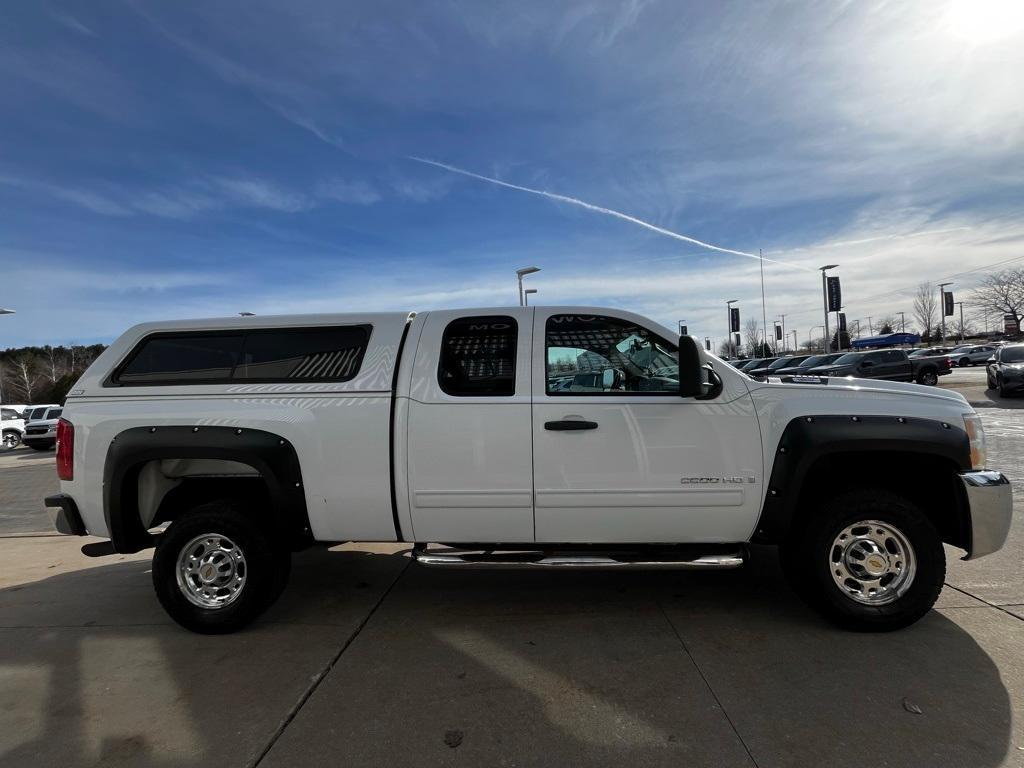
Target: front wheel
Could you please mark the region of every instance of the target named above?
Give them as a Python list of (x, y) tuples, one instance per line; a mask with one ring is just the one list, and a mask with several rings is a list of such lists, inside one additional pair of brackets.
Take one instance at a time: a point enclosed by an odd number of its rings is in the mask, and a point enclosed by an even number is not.
[(11, 450), (18, 447), (21, 442), (21, 435), (15, 430), (7, 430), (2, 433), (2, 445), (4, 449)]
[(816, 610), (835, 624), (854, 631), (889, 631), (906, 627), (921, 618), (932, 608), (942, 588), (945, 574), (945, 554), (937, 530), (919, 508), (904, 498), (880, 489), (864, 489), (842, 495), (809, 516), (793, 543), (782, 548), (785, 571), (794, 589)]
[(198, 506), (179, 516), (160, 539), (153, 560), (153, 582), (159, 600), (171, 618), (186, 629), (203, 634), (220, 634), (234, 632), (251, 622), (270, 606), (283, 589), (290, 569), (290, 553), (280, 548), (261, 518), (248, 515), (230, 502), (218, 501)]

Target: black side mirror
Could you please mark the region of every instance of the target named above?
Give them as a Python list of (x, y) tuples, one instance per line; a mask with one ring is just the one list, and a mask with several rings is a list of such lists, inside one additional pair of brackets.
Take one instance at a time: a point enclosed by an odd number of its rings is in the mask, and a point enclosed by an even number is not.
[(703, 394), (701, 357), (699, 347), (695, 339), (689, 336), (679, 336), (679, 363), (678, 367), (679, 393), (681, 397), (697, 397)]

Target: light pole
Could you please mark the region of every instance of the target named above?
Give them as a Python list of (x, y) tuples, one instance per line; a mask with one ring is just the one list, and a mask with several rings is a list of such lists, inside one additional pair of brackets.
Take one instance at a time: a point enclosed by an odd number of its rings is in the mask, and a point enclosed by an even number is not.
[(959, 306), (960, 310), (960, 327), (961, 343), (963, 343), (965, 338), (965, 334), (963, 314), (963, 302), (962, 301), (954, 303)]
[(784, 347), (783, 351), (785, 352), (785, 349), (787, 338), (785, 327), (785, 314), (781, 314), (780, 319), (782, 330), (783, 347)]
[(796, 329), (792, 329), (794, 352), (798, 352), (798, 333)]
[(532, 266), (531, 267), (527, 267), (516, 270), (518, 282), (519, 296), (519, 306), (525, 306), (525, 300), (523, 290), (523, 277), (540, 271), (540, 267)]
[[(738, 302), (738, 300), (729, 300), (726, 302), (727, 310), (727, 338), (726, 336), (727, 349), (731, 350), (733, 349), (732, 340), (732, 326), (731, 317), (732, 319), (731, 310), (731, 305)], [(733, 353), (735, 357), (738, 354), (738, 349)]]
[(528, 298), (530, 294), (535, 294), (539, 291), (536, 289), (526, 289), (524, 292), (524, 306), (529, 306)]
[(824, 308), (824, 351), (826, 354), (830, 352), (830, 343), (829, 334), (828, 315), (829, 307), (827, 289), (827, 279), (826, 274), (827, 270), (836, 268), (840, 265), (834, 264), (819, 267), (822, 274), (823, 306)]
[(873, 316), (867, 316), (867, 320), (869, 325), (869, 335), (873, 337), (873, 327), (872, 320)]
[[(815, 326), (809, 330), (808, 335), (808, 341), (810, 346), (813, 343), (812, 338), (813, 331), (820, 328), (823, 329), (827, 326)], [(825, 341), (826, 345), (827, 345), (827, 340)], [(827, 346), (826, 349), (827, 351)]]
[(945, 316), (945, 292), (944, 290), (945, 286), (952, 285), (952, 282), (939, 283), (940, 302), (939, 306), (941, 323), (942, 336), (942, 340), (944, 343), (946, 339)]
[(906, 333), (905, 326), (905, 314), (902, 310), (897, 313), (901, 315), (901, 333)]

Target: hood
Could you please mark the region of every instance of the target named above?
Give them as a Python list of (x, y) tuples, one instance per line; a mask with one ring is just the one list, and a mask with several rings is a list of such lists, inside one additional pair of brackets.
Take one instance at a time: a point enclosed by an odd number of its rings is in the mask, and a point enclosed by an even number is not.
[[(759, 386), (778, 386), (796, 388), (808, 387), (817, 389), (826, 387), (830, 390), (857, 391), (869, 396), (875, 392), (936, 399), (953, 402), (965, 406), (968, 410), (973, 410), (964, 396), (957, 392), (933, 386), (928, 386), (907, 382), (898, 382), (886, 380), (848, 377), (821, 377), (814, 374), (807, 374), (822, 379), (820, 384), (805, 382), (783, 382), (781, 377), (769, 377), (766, 383)], [(831, 366), (823, 366), (825, 370)]]

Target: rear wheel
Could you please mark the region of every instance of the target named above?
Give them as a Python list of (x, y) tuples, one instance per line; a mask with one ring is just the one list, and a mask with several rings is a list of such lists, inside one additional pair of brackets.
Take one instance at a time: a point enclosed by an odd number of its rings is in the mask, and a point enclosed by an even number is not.
[(826, 504), (819, 514), (812, 514), (794, 542), (782, 548), (784, 569), (793, 587), (814, 609), (839, 626), (856, 631), (890, 631), (908, 626), (926, 614), (934, 604), (942, 587), (945, 574), (945, 555), (937, 530), (918, 507), (902, 497), (880, 489), (864, 489), (845, 494)]
[(217, 501), (200, 505), (179, 516), (160, 539), (153, 560), (153, 582), (158, 598), (170, 617), (186, 629), (203, 634), (218, 634), (234, 632), (252, 621), (274, 602), (285, 586), (290, 569), (290, 553), (276, 544), (276, 539), (261, 518), (246, 514), (232, 502)]
[(938, 378), (937, 373), (933, 370), (928, 370), (919, 374), (918, 383), (925, 385), (932, 386), (936, 385), (938, 382)]
[(959, 367), (968, 367), (972, 365), (971, 360), (967, 357), (963, 357), (959, 362)]

